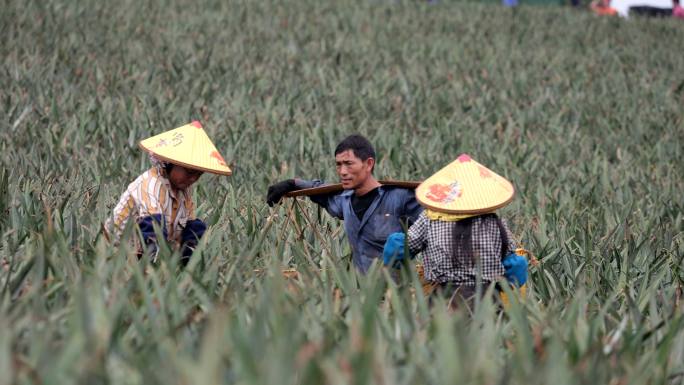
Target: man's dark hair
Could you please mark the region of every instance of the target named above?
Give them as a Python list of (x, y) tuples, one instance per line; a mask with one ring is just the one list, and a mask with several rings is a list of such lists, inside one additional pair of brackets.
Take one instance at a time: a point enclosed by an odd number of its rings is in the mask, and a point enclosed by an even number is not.
[(335, 156), (343, 152), (348, 150), (352, 150), (355, 156), (359, 158), (363, 161), (367, 160), (369, 158), (376, 158), (375, 151), (371, 143), (364, 137), (358, 134), (354, 134), (347, 137), (338, 144), (335, 150)]

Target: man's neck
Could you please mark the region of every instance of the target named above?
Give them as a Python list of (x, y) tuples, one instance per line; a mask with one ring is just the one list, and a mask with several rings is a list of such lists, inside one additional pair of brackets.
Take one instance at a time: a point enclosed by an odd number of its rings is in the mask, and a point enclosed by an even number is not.
[(357, 196), (362, 196), (381, 185), (375, 178), (371, 176), (360, 186), (358, 187), (354, 190), (354, 194)]

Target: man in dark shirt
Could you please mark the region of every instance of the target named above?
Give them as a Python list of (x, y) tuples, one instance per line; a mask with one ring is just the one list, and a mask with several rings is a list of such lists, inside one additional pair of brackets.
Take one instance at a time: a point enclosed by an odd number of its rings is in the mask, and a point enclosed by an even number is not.
[[(375, 151), (367, 139), (359, 135), (351, 135), (340, 142), (335, 150), (336, 169), (344, 190), (340, 193), (316, 195), (310, 197), (312, 201), (325, 208), (329, 214), (344, 221), (344, 227), (352, 249), (353, 262), (357, 269), (363, 273), (367, 272), (374, 260), (382, 257), (384, 243), (390, 233), (403, 231), (402, 220), (409, 226), (423, 210), (416, 200), (414, 190), (393, 186), (382, 186), (372, 174), (375, 163)], [(278, 202), (287, 192), (319, 186), (325, 183), (319, 180), (288, 179), (268, 187), (267, 202), (271, 207)]]

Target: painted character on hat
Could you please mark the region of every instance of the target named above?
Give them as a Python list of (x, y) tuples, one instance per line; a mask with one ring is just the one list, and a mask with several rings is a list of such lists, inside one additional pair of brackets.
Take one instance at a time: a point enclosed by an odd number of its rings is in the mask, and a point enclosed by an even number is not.
[[(149, 153), (152, 167), (136, 178), (125, 190), (104, 226), (106, 237), (118, 244), (129, 220), (135, 220), (141, 238), (133, 240), (138, 250), (137, 255), (141, 258), (147, 251), (153, 262), (157, 260), (161, 238), (170, 246), (180, 251), (180, 264), (186, 266), (206, 229), (206, 224), (195, 216), (195, 207), (191, 188), (205, 171), (226, 175), (230, 175), (230, 170), (198, 122), (194, 122), (140, 142), (140, 146)], [(191, 140), (196, 148), (213, 149), (207, 154), (199, 154), (199, 150), (178, 147)], [(211, 168), (204, 167), (210, 163)]]

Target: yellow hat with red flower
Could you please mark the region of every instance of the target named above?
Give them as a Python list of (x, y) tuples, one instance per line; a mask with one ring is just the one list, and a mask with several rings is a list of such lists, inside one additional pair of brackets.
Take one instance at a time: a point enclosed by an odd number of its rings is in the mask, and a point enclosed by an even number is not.
[(454, 161), (439, 171), (419, 185), (416, 190), (416, 198), (423, 206), (430, 210), (443, 213), (460, 215), (471, 214), (484, 214), (503, 207), (512, 201), (515, 191), (513, 185), (507, 180), (476, 161), (466, 154), (462, 154)]
[(227, 165), (224, 159), (218, 151), (198, 121), (193, 122), (146, 139), (139, 142), (140, 147), (154, 156), (159, 159), (165, 161), (192, 169), (223, 175), (231, 175), (232, 171)]

